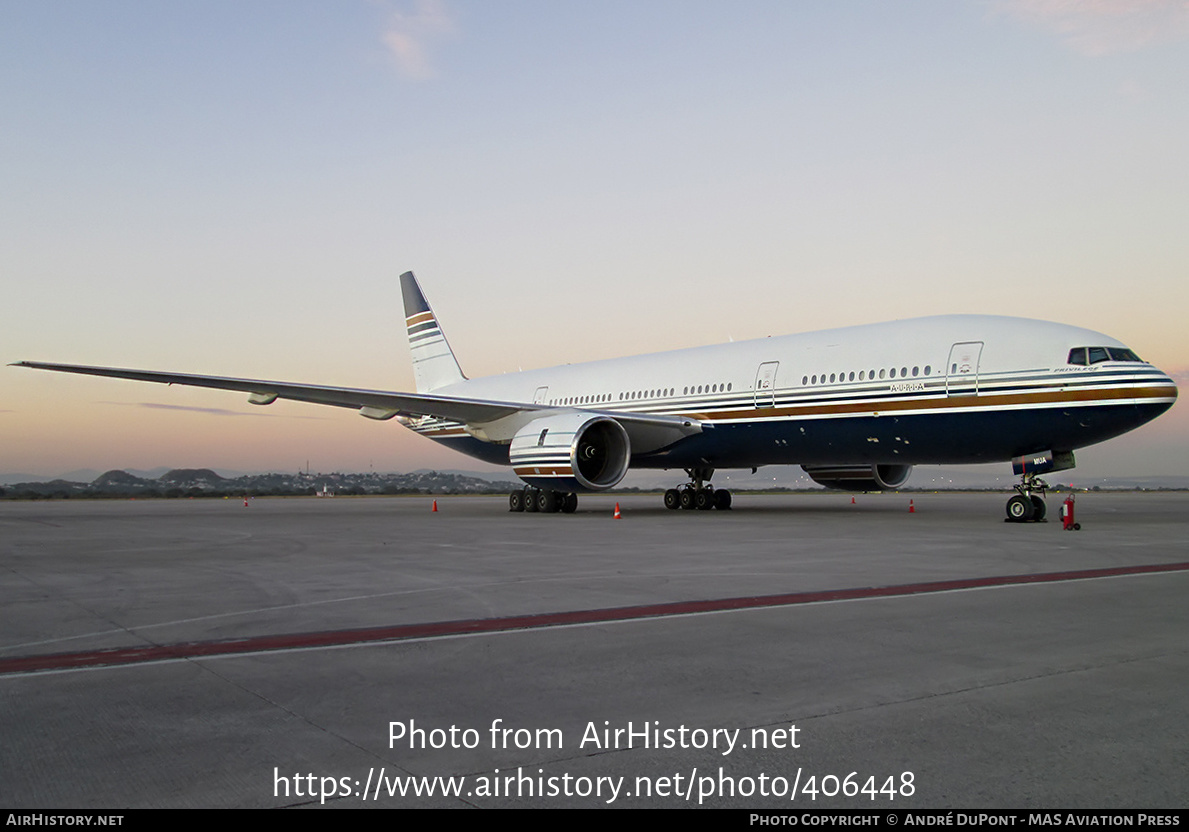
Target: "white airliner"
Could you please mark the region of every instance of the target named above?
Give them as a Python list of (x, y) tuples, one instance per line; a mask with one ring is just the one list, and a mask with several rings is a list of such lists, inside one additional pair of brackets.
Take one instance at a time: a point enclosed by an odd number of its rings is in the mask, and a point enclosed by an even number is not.
[(257, 406), (284, 399), (347, 407), (377, 421), (395, 417), (418, 433), (485, 461), (511, 466), (527, 486), (509, 496), (512, 511), (575, 511), (578, 491), (602, 491), (618, 485), (629, 468), (683, 469), (691, 481), (664, 493), (667, 508), (729, 509), (731, 493), (709, 485), (715, 470), (798, 463), (818, 484), (849, 490), (895, 489), (905, 483), (914, 465), (1010, 461), (1021, 480), (1006, 507), (1009, 521), (1040, 520), (1045, 514), (1043, 473), (1074, 467), (1074, 450), (1110, 439), (1150, 421), (1170, 407), (1178, 394), (1173, 381), (1117, 340), (1096, 332), (1057, 323), (979, 315), (939, 316), (732, 343), (467, 380), (412, 272), (400, 276), (417, 394), (140, 370), (28, 362), (15, 366), (247, 392)]

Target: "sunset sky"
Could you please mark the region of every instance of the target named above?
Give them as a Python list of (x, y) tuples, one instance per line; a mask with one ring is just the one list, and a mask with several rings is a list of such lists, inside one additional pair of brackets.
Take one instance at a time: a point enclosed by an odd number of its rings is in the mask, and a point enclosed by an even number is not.
[[(466, 373), (471, 377), (649, 351), (931, 314), (977, 312), (1057, 320), (1109, 333), (1185, 384), (1189, 372), (1189, 5), (1171, 0), (918, 0), (914, 2), (478, 2), (112, 2), (5, 1), (0, 11), (0, 361), (61, 361), (399, 390), (413, 389), (397, 275), (414, 269)], [(484, 467), (401, 429), (334, 408), (288, 403), (252, 408), (243, 395), (0, 368), (0, 473), (200, 466), (232, 470), (396, 470)], [(1084, 475), (1189, 475), (1189, 410), (1183, 402), (1145, 429), (1077, 455)]]

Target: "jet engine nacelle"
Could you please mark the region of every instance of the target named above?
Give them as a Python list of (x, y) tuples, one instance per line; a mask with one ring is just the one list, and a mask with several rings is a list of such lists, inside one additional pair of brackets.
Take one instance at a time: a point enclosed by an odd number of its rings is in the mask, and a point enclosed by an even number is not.
[(871, 465), (802, 466), (803, 470), (817, 483), (828, 488), (851, 491), (867, 491), (890, 490), (898, 488), (906, 482), (912, 471), (912, 465), (886, 464)]
[(620, 423), (609, 417), (575, 412), (547, 416), (531, 421), (516, 433), (511, 442), (509, 457), (517, 476), (531, 485), (557, 491), (599, 491), (611, 488), (620, 482), (627, 472), (631, 453), (629, 436)]

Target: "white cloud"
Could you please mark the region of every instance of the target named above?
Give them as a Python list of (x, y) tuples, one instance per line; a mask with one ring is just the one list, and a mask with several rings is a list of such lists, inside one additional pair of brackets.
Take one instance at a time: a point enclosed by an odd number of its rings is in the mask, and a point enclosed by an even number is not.
[(1024, 22), (1054, 31), (1072, 48), (1085, 55), (1094, 56), (1138, 50), (1151, 45), (1189, 39), (1189, 3), (1184, 0), (992, 0), (992, 7), (997, 11)]
[(411, 11), (397, 11), (390, 14), (382, 36), (383, 42), (395, 60), (398, 70), (404, 77), (414, 80), (424, 80), (434, 77), (436, 73), (429, 57), (429, 50), (437, 42), (454, 31), (454, 21), (442, 0), (417, 0)]

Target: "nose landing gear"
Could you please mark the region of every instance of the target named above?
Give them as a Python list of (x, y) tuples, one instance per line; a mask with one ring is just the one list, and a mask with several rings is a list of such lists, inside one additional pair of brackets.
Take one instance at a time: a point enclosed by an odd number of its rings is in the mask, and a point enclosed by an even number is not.
[(1042, 522), (1046, 515), (1046, 504), (1043, 498), (1048, 488), (1047, 483), (1035, 474), (1025, 473), (1022, 477), (1022, 481), (1013, 487), (1018, 493), (1009, 499), (1006, 506), (1006, 515), (1005, 522)]

